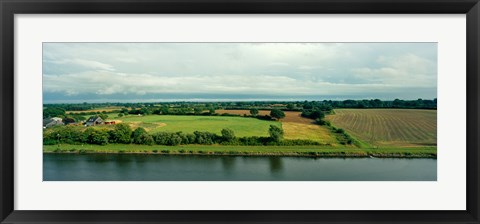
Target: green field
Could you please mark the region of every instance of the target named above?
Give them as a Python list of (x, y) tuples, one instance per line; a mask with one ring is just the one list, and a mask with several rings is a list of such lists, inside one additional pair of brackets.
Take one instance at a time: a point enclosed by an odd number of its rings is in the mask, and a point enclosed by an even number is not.
[(405, 109), (335, 109), (335, 115), (328, 115), (326, 119), (335, 126), (343, 129), (356, 138), (373, 146), (392, 146), (401, 147), (424, 146), (436, 146), (437, 138), (437, 110)]
[(219, 134), (223, 128), (228, 128), (232, 129), (237, 137), (252, 136), (268, 136), (268, 130), (271, 124), (281, 127), (281, 123), (276, 121), (269, 121), (252, 118), (221, 116), (189, 116), (167, 115), (148, 115), (146, 116), (129, 116), (117, 118), (113, 118), (116, 120), (120, 120), (125, 123), (127, 123), (133, 128), (142, 127), (151, 133), (162, 131), (165, 132), (177, 132), (192, 133), (195, 131), (206, 131)]
[(326, 146), (233, 146), (211, 145), (195, 145), (173, 146), (161, 146), (157, 145), (153, 146), (137, 145), (131, 144), (127, 145), (121, 144), (111, 144), (103, 146), (95, 145), (75, 145), (61, 144), (59, 145), (47, 145), (42, 148), (45, 153), (136, 153), (159, 154), (181, 154), (212, 155), (247, 155), (256, 156), (265, 155), (288, 156), (303, 156), (326, 157), (390, 157), (413, 158), (436, 158), (437, 152), (435, 147), (386, 148), (378, 149), (368, 148), (364, 149), (350, 148), (333, 148)]

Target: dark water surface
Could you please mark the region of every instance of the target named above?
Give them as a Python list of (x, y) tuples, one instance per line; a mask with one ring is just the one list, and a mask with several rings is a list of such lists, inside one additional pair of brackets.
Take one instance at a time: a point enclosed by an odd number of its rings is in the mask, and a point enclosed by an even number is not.
[(437, 181), (437, 159), (366, 158), (320, 158), (298, 157), (254, 157), (232, 156), (206, 156), (184, 155), (145, 155), (123, 154), (43, 154), (43, 181), (176, 181), (197, 180), (206, 181), (210, 180), (221, 181), (383, 181), (387, 180), (398, 181)]

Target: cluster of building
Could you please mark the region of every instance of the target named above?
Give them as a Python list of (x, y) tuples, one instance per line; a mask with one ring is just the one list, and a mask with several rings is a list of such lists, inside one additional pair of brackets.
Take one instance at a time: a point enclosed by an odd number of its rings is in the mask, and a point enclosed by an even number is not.
[(99, 116), (91, 116), (85, 121), (76, 122), (65, 119), (64, 119), (57, 117), (47, 118), (43, 120), (43, 128), (47, 128), (55, 126), (64, 125), (82, 125), (86, 126), (107, 125), (111, 125), (115, 124), (115, 121), (105, 121)]

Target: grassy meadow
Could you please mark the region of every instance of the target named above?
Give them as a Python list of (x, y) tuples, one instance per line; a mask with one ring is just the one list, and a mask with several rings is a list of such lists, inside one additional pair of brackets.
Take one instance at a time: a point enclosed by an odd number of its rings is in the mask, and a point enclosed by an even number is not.
[(281, 127), (281, 122), (261, 120), (253, 118), (221, 116), (192, 116), (170, 115), (153, 115), (139, 116), (131, 115), (126, 117), (115, 118), (115, 120), (120, 120), (121, 122), (128, 123), (133, 128), (142, 127), (152, 133), (161, 131), (164, 132), (177, 132), (192, 133), (195, 131), (206, 131), (218, 134), (220, 134), (223, 128), (228, 128), (232, 129), (237, 137), (254, 136), (268, 136), (268, 129), (270, 125), (275, 125)]

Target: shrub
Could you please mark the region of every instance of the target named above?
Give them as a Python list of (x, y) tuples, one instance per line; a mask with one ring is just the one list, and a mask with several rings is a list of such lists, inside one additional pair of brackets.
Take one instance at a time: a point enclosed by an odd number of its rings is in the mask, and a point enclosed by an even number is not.
[(58, 141), (50, 139), (46, 139), (44, 136), (43, 143), (45, 145), (54, 145), (58, 144)]
[(328, 121), (326, 121), (322, 119), (316, 119), (316, 124), (321, 125), (331, 126), (331, 123)]

